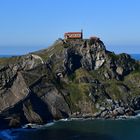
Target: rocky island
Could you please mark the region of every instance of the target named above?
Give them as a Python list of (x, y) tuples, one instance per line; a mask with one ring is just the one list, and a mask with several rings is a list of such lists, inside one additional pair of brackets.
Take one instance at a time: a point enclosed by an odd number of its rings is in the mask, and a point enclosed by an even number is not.
[(114, 53), (107, 50), (103, 42), (98, 37), (93, 37), (89, 39), (57, 39), (52, 46), (46, 49), (20, 56), (8, 58), (1, 58), (0, 61), (0, 124), (1, 124), (0, 128), (19, 127), (28, 123), (32, 123), (43, 124), (53, 120), (58, 120), (64, 118), (76, 118), (80, 117), (89, 118), (87, 117), (96, 118), (115, 118), (123, 115), (128, 116), (135, 115), (135, 112), (140, 109), (140, 62), (133, 59), (127, 54), (121, 54), (117, 55)]

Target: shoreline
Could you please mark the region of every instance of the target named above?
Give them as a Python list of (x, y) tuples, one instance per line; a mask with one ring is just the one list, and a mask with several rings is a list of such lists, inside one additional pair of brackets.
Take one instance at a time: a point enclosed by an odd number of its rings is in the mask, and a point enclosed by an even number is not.
[(36, 123), (30, 123), (26, 122), (21, 124), (20, 126), (14, 127), (2, 127), (0, 130), (0, 131), (4, 130), (13, 129), (21, 129), (19, 128), (28, 129), (37, 128), (41, 128), (45, 126), (48, 126), (46, 127), (53, 125), (55, 123), (62, 121), (72, 121), (85, 120), (83, 121), (88, 120), (115, 120), (113, 121), (118, 120), (124, 120), (135, 119), (140, 118), (140, 110), (136, 110), (135, 112), (134, 110), (135, 115), (129, 115), (123, 114), (125, 115), (119, 115), (112, 117), (102, 117), (99, 115), (100, 116), (95, 116), (92, 114), (86, 114), (80, 115), (82, 114), (76, 115), (72, 115), (67, 118), (64, 118), (56, 120), (51, 120), (45, 123), (40, 123), (42, 124)]
[(127, 116), (125, 115), (119, 116), (115, 118), (108, 118), (110, 119), (102, 118), (98, 118), (88, 117), (90, 118), (79, 117), (67, 118), (58, 120), (54, 120), (48, 123), (44, 124), (36, 124), (32, 123), (34, 124), (30, 123), (26, 124), (20, 128), (27, 129), (37, 129), (44, 128), (54, 125), (55, 123), (62, 122), (75, 121), (79, 121), (94, 120), (99, 120), (110, 121), (125, 120), (134, 120), (140, 118), (140, 113), (134, 116)]

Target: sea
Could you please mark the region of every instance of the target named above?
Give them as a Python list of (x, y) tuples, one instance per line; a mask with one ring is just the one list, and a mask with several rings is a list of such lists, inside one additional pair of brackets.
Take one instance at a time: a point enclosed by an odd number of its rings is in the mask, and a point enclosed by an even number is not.
[(0, 55), (0, 58), (8, 58), (18, 56), (20, 55)]
[(81, 119), (77, 120), (62, 120), (52, 123), (47, 124), (41, 127), (29, 129), (25, 128), (4, 130), (0, 131), (0, 139), (3, 140), (139, 140), (140, 138), (140, 118), (130, 118), (132, 119), (127, 119), (121, 120), (123, 119), (115, 120), (103, 120), (99, 119), (93, 120), (85, 120)]
[[(0, 140), (140, 140), (140, 116), (139, 114), (135, 117), (124, 119), (113, 120), (95, 119), (70, 119), (72, 120), (67, 119), (54, 122), (48, 123), (44, 125), (33, 125), (33, 128), (30, 129), (25, 127), (17, 129), (11, 129), (1, 130), (0, 133)], [(135, 60), (140, 60), (140, 54), (133, 54), (131, 55)]]
[(140, 60), (140, 54), (130, 54), (132, 58), (137, 59), (135, 60)]

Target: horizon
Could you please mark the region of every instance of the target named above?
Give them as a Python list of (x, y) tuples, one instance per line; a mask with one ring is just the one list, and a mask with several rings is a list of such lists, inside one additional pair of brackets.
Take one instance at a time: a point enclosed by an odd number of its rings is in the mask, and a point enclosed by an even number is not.
[(138, 0), (121, 0), (115, 1), (109, 0), (105, 1), (97, 0), (91, 0), (81, 1), (79, 0), (75, 1), (73, 0), (69, 1), (61, 0), (57, 1), (53, 0), (49, 1), (43, 0), (38, 1), (36, 0), (20, 0), (8, 0), (6, 1), (0, 1), (0, 54), (7, 54), (14, 55), (12, 54), (20, 55), (35, 51), (49, 47), (55, 40), (59, 38), (63, 38), (65, 32), (81, 31), (82, 28), (84, 33), (84, 38), (90, 38), (90, 36), (96, 36), (100, 38), (104, 43), (107, 49), (116, 53), (134, 53), (140, 54), (140, 38), (139, 40), (140, 32), (140, 27), (139, 29), (140, 21), (139, 17), (140, 11), (140, 7), (139, 9), (140, 1)]
[[(25, 55), (30, 53), (34, 53), (34, 52), (49, 48), (50, 47), (52, 47), (50, 46), (48, 47), (41, 47), (43, 48), (38, 47), (36, 47), (40, 49), (36, 49), (36, 48), (35, 46), (34, 50), (31, 48), (26, 49), (28, 48), (25, 49), (26, 51), (26, 52), (23, 53), (23, 50), (19, 51), (19, 53), (11, 53), (11, 51), (7, 53), (1, 53), (0, 51), (0, 56), (20, 56)], [(116, 54), (117, 55), (123, 53), (125, 53), (131, 55), (140, 55), (140, 53), (136, 53), (138, 52), (134, 53), (129, 52), (131, 53), (127, 52), (119, 52), (119, 50), (116, 51), (108, 49), (109, 48), (106, 48), (107, 50), (112, 52)], [(28, 50), (30, 51), (28, 51), (26, 50)]]
[[(51, 45), (45, 46), (34, 46), (30, 47), (26, 46), (27, 47), (22, 46), (22, 48), (18, 46), (12, 46), (12, 48), (16, 48), (12, 50), (7, 49), (11, 46), (4, 46), (5, 49), (2, 51), (0, 51), (0, 56), (4, 55), (6, 56), (10, 56), (14, 55), (12, 56), (24, 55), (35, 52), (41, 50), (46, 49), (52, 46), (54, 44), (52, 43)], [(117, 45), (111, 46), (109, 46), (105, 45), (105, 46), (107, 50), (116, 53), (114, 54), (119, 54), (123, 53), (140, 55), (140, 54), (139, 52), (135, 52), (134, 49), (136, 47), (131, 46), (127, 45), (129, 46), (124, 46), (120, 45), (119, 48)], [(125, 48), (129, 47), (130, 49), (126, 52), (121, 50), (120, 52), (120, 49), (121, 47)], [(16, 52), (19, 52), (17, 53), (15, 53), (15, 52), (16, 49)], [(132, 50), (133, 48), (133, 52)]]

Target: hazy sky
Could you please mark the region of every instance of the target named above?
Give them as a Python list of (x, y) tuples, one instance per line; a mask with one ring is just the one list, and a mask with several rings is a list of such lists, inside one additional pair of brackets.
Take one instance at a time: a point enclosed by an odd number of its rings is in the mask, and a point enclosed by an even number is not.
[(84, 31), (84, 37), (88, 38), (91, 36), (97, 36), (101, 38), (109, 50), (119, 53), (119, 52), (134, 53), (140, 53), (140, 0), (0, 0), (0, 54), (22, 54), (43, 48), (44, 48), (53, 43), (59, 37), (63, 38), (64, 32), (71, 31), (80, 31), (82, 28)]

